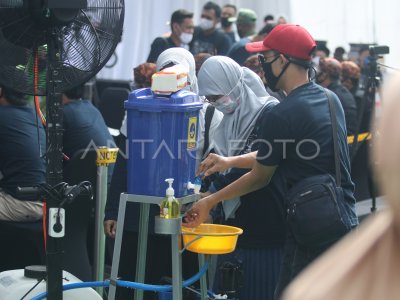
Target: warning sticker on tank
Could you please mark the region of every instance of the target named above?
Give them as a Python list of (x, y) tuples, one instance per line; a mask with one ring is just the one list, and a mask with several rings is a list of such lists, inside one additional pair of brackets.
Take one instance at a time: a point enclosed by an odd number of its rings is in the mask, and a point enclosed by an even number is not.
[(191, 117), (190, 119), (189, 117), (188, 132), (188, 138), (187, 149), (192, 149), (196, 148), (196, 133), (197, 117)]

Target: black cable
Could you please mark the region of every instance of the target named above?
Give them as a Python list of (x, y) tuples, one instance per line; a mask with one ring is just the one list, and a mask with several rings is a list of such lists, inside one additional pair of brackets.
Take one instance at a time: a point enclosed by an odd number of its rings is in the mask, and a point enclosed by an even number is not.
[(61, 201), (59, 192), (55, 187), (59, 186), (60, 185), (64, 185), (67, 183), (62, 182), (53, 187), (46, 183), (39, 186), (42, 191), (44, 191), (45, 195), (46, 195), (56, 201)]
[(317, 66), (313, 65), (309, 68), (308, 73), (310, 82), (311, 81), (315, 81), (316, 80), (317, 72), (316, 67)]
[(23, 297), (19, 300), (22, 300), (34, 289), (47, 277), (44, 277), (39, 280), (38, 281)]
[(111, 60), (108, 62), (112, 61), (112, 63), (107, 63), (105, 66), (105, 68), (112, 68), (117, 64), (118, 60), (118, 56), (116, 52), (114, 52), (111, 57), (115, 58), (114, 59), (114, 61)]

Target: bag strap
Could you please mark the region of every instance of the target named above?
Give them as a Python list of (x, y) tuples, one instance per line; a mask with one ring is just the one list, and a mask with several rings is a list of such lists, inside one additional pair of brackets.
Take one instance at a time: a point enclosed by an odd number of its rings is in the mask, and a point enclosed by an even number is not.
[(337, 123), (336, 112), (335, 106), (332, 94), (332, 92), (325, 89), (325, 92), (328, 98), (329, 107), (332, 126), (333, 142), (334, 148), (335, 168), (336, 180), (336, 184), (339, 188), (341, 185), (341, 179), (340, 164), (339, 151), (338, 132), (337, 127), (338, 127)]
[(208, 105), (205, 114), (205, 125), (204, 140), (204, 144), (202, 154), (202, 158), (204, 155), (209, 147), (209, 133), (212, 119), (215, 111), (215, 107), (211, 105)]

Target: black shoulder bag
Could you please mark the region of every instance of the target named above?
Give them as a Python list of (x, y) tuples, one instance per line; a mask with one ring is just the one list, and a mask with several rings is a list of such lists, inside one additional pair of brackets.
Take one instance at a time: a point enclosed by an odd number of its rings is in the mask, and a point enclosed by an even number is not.
[(209, 137), (211, 124), (213, 116), (215, 111), (215, 107), (211, 105), (208, 105), (206, 109), (205, 116), (205, 125), (204, 140), (204, 144), (202, 153), (202, 157), (204, 157), (205, 153), (208, 151), (210, 138)]
[(351, 223), (350, 219), (351, 213), (351, 204), (344, 199), (343, 191), (341, 187), (341, 179), (337, 122), (334, 103), (330, 92), (326, 92), (328, 99), (332, 128), (334, 152), (336, 180), (329, 174), (317, 175), (305, 178), (293, 186), (288, 192), (286, 197), (287, 205), (287, 220), (289, 227), (297, 243), (301, 246), (310, 248), (326, 246), (336, 241), (351, 230)]

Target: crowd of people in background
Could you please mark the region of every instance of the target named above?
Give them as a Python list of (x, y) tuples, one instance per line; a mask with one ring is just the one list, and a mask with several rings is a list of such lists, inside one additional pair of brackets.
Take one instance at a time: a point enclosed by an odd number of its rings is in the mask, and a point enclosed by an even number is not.
[[(173, 47), (182, 47), (190, 51), (195, 57), (196, 61), (202, 60), (202, 62), (209, 57), (216, 55), (222, 55), (230, 57), (240, 65), (248, 67), (257, 73), (263, 81), (268, 92), (281, 101), (286, 96), (281, 93), (275, 93), (269, 89), (257, 57), (246, 51), (245, 45), (252, 42), (262, 41), (276, 25), (288, 23), (287, 17), (283, 16), (276, 17), (271, 14), (265, 15), (262, 28), (257, 28), (259, 17), (256, 12), (247, 8), (238, 8), (232, 4), (227, 4), (222, 7), (213, 2), (209, 1), (203, 7), (199, 23), (195, 24), (193, 13), (183, 9), (173, 12), (170, 22), (171, 32), (157, 38), (153, 41), (147, 62), (155, 62), (159, 54), (166, 49)], [(361, 105), (364, 96), (367, 74), (369, 69), (368, 62), (369, 49), (367, 45), (362, 45), (358, 50), (358, 54), (350, 56), (342, 46), (337, 47), (332, 54), (325, 41), (317, 41), (317, 49), (313, 56), (314, 68), (315, 72), (314, 77), (317, 83), (335, 92), (338, 96), (345, 111), (348, 136), (360, 132), (364, 132), (368, 130), (369, 115)]]

